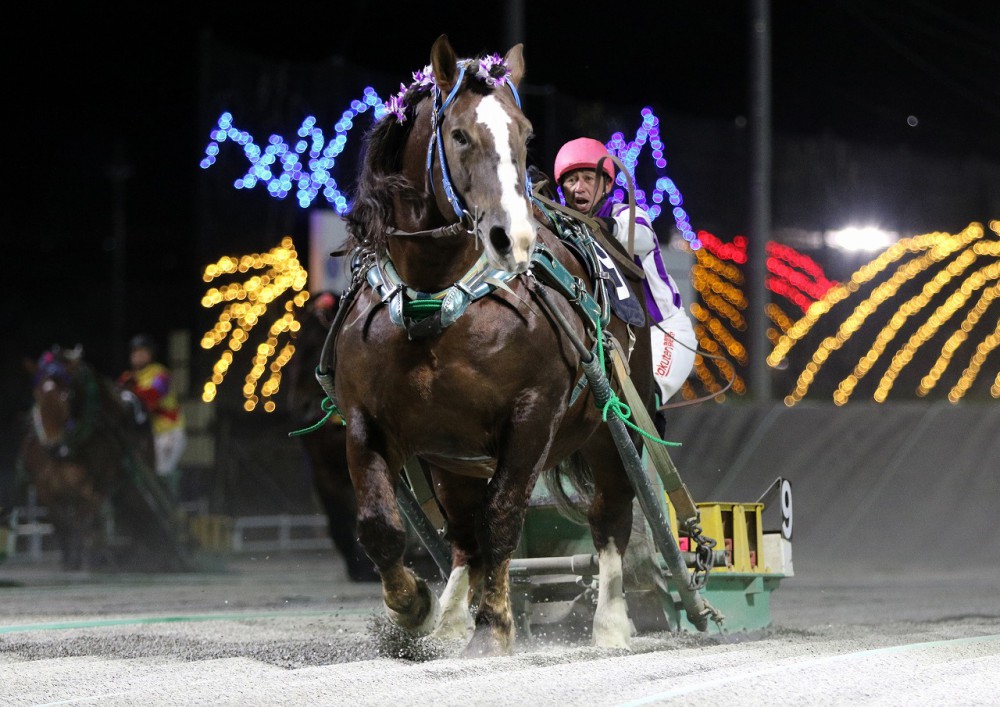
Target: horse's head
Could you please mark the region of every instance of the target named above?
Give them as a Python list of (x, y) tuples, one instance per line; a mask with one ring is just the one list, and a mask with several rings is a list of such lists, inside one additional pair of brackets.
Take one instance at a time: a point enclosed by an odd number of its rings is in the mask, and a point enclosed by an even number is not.
[(44, 353), (29, 368), (34, 380), (34, 405), (32, 411), (33, 426), (40, 442), (48, 448), (60, 445), (74, 424), (74, 409), (76, 405), (75, 378), (78, 369), (82, 364), (81, 352), (79, 348), (69, 351), (55, 347)]
[(441, 101), (433, 107), (437, 129), (431, 140), (440, 142), (431, 158), (435, 193), (439, 207), (445, 213), (452, 212), (460, 219), (465, 211), (471, 216), (492, 265), (511, 272), (527, 271), (536, 236), (536, 227), (532, 215), (527, 174), (527, 146), (532, 134), (531, 124), (521, 110), (517, 89), (524, 73), (522, 44), (515, 45), (503, 59), (495, 55), (476, 60), (459, 60), (443, 34), (432, 46), (431, 59), (435, 86)]
[[(388, 248), (388, 233), (416, 233), (461, 222), (481, 242), (492, 267), (516, 273), (526, 271), (537, 234), (529, 196), (530, 183), (526, 172), (527, 146), (533, 129), (521, 110), (517, 87), (524, 73), (521, 44), (514, 46), (503, 59), (496, 54), (479, 59), (458, 59), (446, 37), (442, 36), (433, 44), (430, 64), (414, 74), (414, 80), (387, 103), (387, 112), (367, 134), (364, 160), (351, 210), (347, 216), (348, 228), (355, 240), (378, 249)], [(470, 248), (461, 250), (463, 256), (480, 247), (470, 242)]]

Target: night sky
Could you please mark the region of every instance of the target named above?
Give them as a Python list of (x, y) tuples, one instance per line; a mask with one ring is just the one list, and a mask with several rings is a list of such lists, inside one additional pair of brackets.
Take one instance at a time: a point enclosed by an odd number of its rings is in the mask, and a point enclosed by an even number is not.
[[(11, 178), (2, 220), (10, 284), (2, 307), (4, 392), (3, 424), (8, 425), (26, 409), (27, 379), (20, 366), (22, 356), (36, 357), (48, 345), (83, 343), (108, 374), (125, 364), (125, 352), (112, 347), (115, 175), (123, 186), (119, 227), (126, 237), (125, 332), (147, 331), (160, 338), (174, 328), (197, 328), (199, 277), (197, 222), (199, 164), (211, 125), (199, 111), (200, 43), (207, 38), (267, 60), (298, 65), (343, 60), (405, 80), (426, 62), (433, 39), (446, 32), (460, 55), (506, 51), (510, 32), (500, 3), (388, 3), (358, 1), (350, 3), (204, 5), (202, 14), (107, 3), (102, 11), (27, 10), (7, 28), (5, 112), (15, 120), (4, 136)], [(919, 151), (1000, 162), (1000, 6), (993, 2), (837, 0), (818, 3), (772, 1), (773, 118), (775, 131), (808, 135), (825, 134), (875, 144), (906, 144)], [(749, 2), (680, 3), (659, 1), (605, 4), (525, 2), (526, 82), (583, 99), (639, 104), (653, 102), (693, 119), (740, 120), (749, 108)]]

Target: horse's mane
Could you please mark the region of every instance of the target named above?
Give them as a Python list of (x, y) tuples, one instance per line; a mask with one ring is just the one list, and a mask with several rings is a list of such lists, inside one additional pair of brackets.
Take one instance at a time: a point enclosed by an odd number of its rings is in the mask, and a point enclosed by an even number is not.
[(398, 121), (387, 115), (372, 125), (364, 136), (362, 163), (351, 208), (346, 217), (348, 233), (355, 246), (379, 249), (386, 247), (387, 232), (396, 227), (394, 220), (394, 196), (412, 208), (412, 212), (419, 220), (425, 216), (426, 204), (422, 191), (401, 173), (404, 148), (415, 118), (415, 105), (428, 95), (426, 90), (419, 92), (412, 89), (407, 92), (408, 104), (405, 121)]

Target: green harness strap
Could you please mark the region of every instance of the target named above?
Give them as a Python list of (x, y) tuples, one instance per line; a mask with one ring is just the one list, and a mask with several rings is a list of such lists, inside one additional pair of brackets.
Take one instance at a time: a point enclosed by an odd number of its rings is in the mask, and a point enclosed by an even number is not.
[(556, 288), (576, 309), (580, 310), (592, 330), (597, 331), (599, 327), (606, 327), (610, 321), (610, 313), (607, 307), (601, 307), (586, 288), (582, 280), (573, 276), (546, 246), (538, 242), (532, 255), (531, 268), (549, 284)]

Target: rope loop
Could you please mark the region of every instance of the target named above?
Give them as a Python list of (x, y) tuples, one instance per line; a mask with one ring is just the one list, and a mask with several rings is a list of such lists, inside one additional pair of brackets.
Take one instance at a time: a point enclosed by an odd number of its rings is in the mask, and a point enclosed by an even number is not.
[(607, 422), (609, 409), (618, 417), (623, 421), (627, 421), (631, 416), (631, 410), (628, 405), (624, 403), (612, 392), (612, 397), (605, 405), (602, 411), (602, 420)]
[(288, 437), (296, 437), (311, 433), (320, 428), (336, 413), (341, 419), (341, 425), (347, 425), (340, 411), (338, 410), (334, 401), (327, 396), (321, 403), (321, 409), (326, 413), (319, 421), (309, 427), (303, 429), (292, 431), (288, 433)]
[[(639, 433), (647, 439), (665, 446), (679, 447), (682, 443), (663, 440), (657, 435), (652, 435), (630, 421), (631, 411), (627, 404), (623, 403), (612, 390), (608, 401), (602, 409), (602, 421), (607, 421), (609, 411), (613, 412), (627, 427)], [(602, 368), (605, 366), (603, 334), (599, 317), (596, 323), (596, 336), (599, 360)]]

